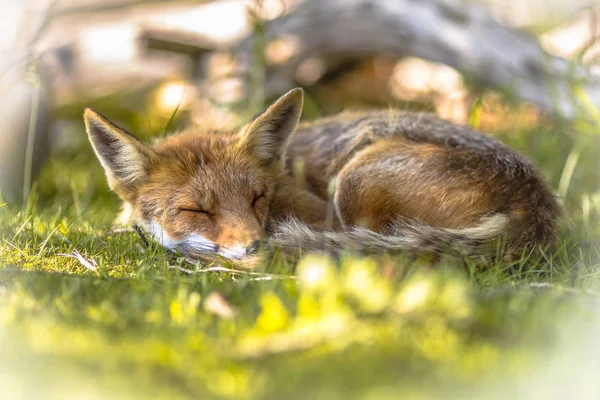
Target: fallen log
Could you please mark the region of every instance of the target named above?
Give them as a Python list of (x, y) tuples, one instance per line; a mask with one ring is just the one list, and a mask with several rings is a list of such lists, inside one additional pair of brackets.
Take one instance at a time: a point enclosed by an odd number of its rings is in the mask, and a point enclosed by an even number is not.
[[(532, 103), (547, 112), (569, 119), (579, 117), (582, 104), (600, 109), (600, 77), (592, 75), (584, 65), (551, 55), (544, 51), (535, 36), (503, 25), (492, 18), (483, 7), (442, 0), (304, 0), (293, 12), (264, 24), (264, 39), (267, 44), (280, 40), (294, 42), (294, 52), (285, 60), (269, 67), (265, 83), (266, 96), (272, 96), (284, 92), (296, 84), (298, 71), (306, 60), (318, 60), (326, 65), (338, 65), (344, 61), (380, 54), (392, 54), (400, 57), (413, 56), (448, 65), (460, 71), (465, 78), (487, 88), (498, 89), (509, 95)], [(247, 70), (251, 70), (256, 54), (256, 36), (249, 36), (236, 47), (236, 54)]]

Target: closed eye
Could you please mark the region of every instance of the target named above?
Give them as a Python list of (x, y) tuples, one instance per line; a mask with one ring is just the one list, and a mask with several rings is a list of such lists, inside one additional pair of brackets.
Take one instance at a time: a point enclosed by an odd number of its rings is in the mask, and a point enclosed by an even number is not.
[(255, 196), (254, 200), (253, 200), (251, 205), (254, 207), (258, 201), (264, 197), (265, 197), (264, 193), (256, 196)]
[(208, 216), (212, 216), (213, 214), (207, 211), (202, 209), (188, 208), (179, 208), (179, 212), (189, 212), (193, 213), (204, 214)]

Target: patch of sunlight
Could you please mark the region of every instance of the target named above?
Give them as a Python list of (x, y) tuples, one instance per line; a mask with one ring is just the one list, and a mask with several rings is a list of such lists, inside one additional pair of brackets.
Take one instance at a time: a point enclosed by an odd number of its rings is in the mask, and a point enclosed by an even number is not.
[(200, 293), (194, 292), (188, 294), (185, 290), (181, 289), (178, 292), (177, 298), (171, 301), (169, 309), (171, 320), (176, 324), (180, 325), (195, 320), (201, 299)]
[(131, 61), (136, 57), (138, 49), (135, 39), (136, 35), (136, 28), (131, 24), (124, 23), (122, 24), (101, 25), (90, 28), (82, 34), (81, 41), (82, 54), (89, 59), (90, 62), (115, 63), (122, 63)]
[(310, 291), (315, 291), (326, 290), (336, 285), (336, 281), (337, 279), (333, 262), (329, 257), (318, 255), (308, 255), (302, 259), (297, 268), (297, 274), (300, 286), (304, 289)]
[(424, 277), (419, 277), (406, 284), (402, 290), (397, 294), (394, 302), (394, 306), (397, 311), (401, 313), (407, 313), (415, 311), (423, 307), (430, 298), (434, 284), (431, 280)]
[(342, 265), (343, 277), (343, 287), (348, 295), (357, 300), (361, 308), (366, 312), (377, 313), (382, 311), (388, 306), (392, 293), (391, 283), (383, 277), (377, 267), (377, 263), (372, 259), (363, 259), (359, 260), (348, 260)]
[(155, 104), (157, 109), (160, 113), (167, 114), (173, 113), (177, 109), (183, 110), (189, 107), (193, 102), (197, 96), (197, 90), (193, 85), (180, 81), (169, 81), (159, 86), (155, 92)]

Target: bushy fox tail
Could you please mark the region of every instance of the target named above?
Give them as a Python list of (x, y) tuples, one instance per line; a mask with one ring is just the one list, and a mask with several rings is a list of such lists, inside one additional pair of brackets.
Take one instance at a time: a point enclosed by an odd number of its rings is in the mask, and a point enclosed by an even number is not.
[(394, 252), (423, 253), (439, 253), (446, 252), (456, 255), (483, 256), (489, 255), (490, 251), (495, 251), (495, 247), (489, 247), (489, 242), (502, 236), (509, 230), (510, 220), (509, 216), (504, 214), (495, 214), (480, 220), (476, 226), (460, 229), (453, 229), (436, 227), (413, 220), (403, 219), (396, 221), (386, 234), (378, 233), (365, 228), (353, 228), (344, 232), (336, 232), (316, 230), (296, 220), (292, 220), (278, 224), (270, 238), (270, 245), (288, 252), (296, 252), (300, 249), (304, 252), (325, 252), (338, 254), (345, 250), (355, 250), (365, 253)]

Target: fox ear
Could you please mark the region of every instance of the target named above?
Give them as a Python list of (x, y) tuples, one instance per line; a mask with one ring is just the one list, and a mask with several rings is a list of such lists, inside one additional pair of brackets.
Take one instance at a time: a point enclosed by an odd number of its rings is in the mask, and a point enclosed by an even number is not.
[(274, 103), (263, 113), (250, 122), (241, 132), (241, 146), (246, 147), (257, 157), (267, 165), (271, 165), (276, 162), (283, 162), (283, 153), (291, 136), (294, 132), (297, 126), (302, 111), (303, 101), (303, 89), (297, 88), (290, 91), (281, 97)]
[(106, 173), (110, 188), (114, 190), (119, 186), (126, 188), (133, 188), (147, 177), (149, 166), (153, 151), (135, 137), (112, 123), (100, 114), (88, 108), (84, 112), (84, 119), (88, 136), (95, 152)]

